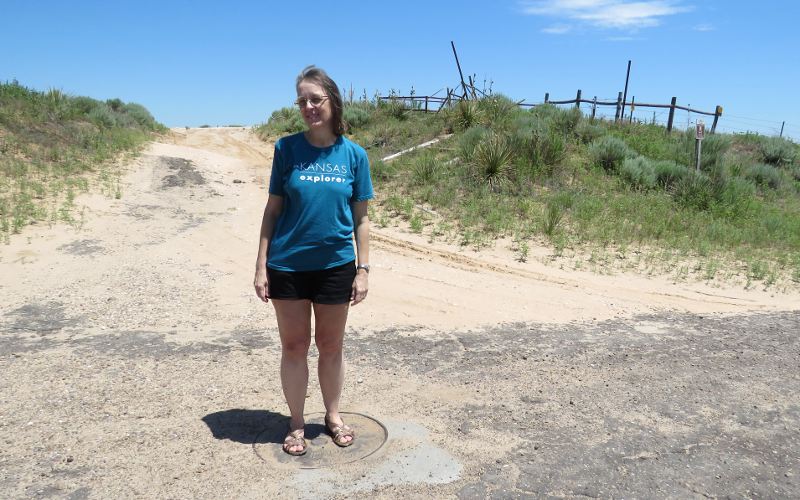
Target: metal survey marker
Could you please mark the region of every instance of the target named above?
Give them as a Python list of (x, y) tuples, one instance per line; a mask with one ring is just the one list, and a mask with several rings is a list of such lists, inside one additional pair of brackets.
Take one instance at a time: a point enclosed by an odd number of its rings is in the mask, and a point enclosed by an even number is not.
[(304, 435), (309, 448), (303, 456), (291, 456), (283, 451), (282, 444), (287, 432), (286, 420), (272, 422), (255, 438), (253, 445), (254, 451), (259, 458), (269, 464), (285, 468), (316, 469), (351, 463), (368, 457), (378, 451), (388, 439), (387, 429), (381, 422), (364, 414), (349, 412), (340, 412), (344, 422), (355, 430), (355, 439), (352, 445), (347, 447), (340, 447), (335, 444), (324, 426), (324, 413), (307, 414)]

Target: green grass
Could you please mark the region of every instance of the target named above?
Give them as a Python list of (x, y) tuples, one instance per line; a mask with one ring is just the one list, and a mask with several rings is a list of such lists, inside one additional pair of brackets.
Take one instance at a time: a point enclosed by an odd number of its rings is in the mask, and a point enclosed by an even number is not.
[(155, 132), (165, 130), (142, 105), (111, 99), (104, 102), (86, 97), (73, 97), (55, 89), (42, 92), (27, 88), (15, 82), (0, 83), (0, 238), (8, 242), (11, 234), (36, 221), (61, 221), (73, 223), (80, 219), (75, 214), (75, 196), (96, 186), (111, 196), (120, 197), (119, 173), (113, 162), (120, 154), (134, 152)]
[[(510, 99), (500, 96), (430, 113), (395, 109), (399, 103), (360, 102), (348, 105), (345, 115), (353, 117), (349, 136), (366, 147), (370, 155), (381, 220), (386, 224), (386, 217), (404, 220), (414, 231), (476, 247), (487, 245), (501, 237), (510, 237), (519, 260), (528, 260), (530, 244), (545, 242), (552, 246), (554, 255), (574, 255), (578, 266), (604, 271), (620, 263), (648, 272), (670, 272), (679, 280), (691, 275), (706, 281), (735, 279), (771, 286), (800, 283), (800, 148), (792, 142), (751, 135), (710, 135), (704, 140), (699, 172), (694, 169), (695, 142), (690, 130), (669, 133), (659, 125), (617, 124), (586, 118), (574, 109), (560, 109), (549, 104), (522, 111)], [(278, 137), (293, 113), (287, 107), (258, 129), (266, 137)], [(454, 135), (423, 151), (413, 151), (387, 163), (378, 159), (445, 134)], [(428, 206), (441, 220), (432, 222), (416, 207)]]

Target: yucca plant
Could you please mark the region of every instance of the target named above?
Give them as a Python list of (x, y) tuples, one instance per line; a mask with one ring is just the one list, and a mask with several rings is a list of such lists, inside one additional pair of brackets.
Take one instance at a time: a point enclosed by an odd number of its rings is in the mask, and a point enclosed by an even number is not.
[(663, 160), (659, 161), (656, 161), (652, 164), (656, 182), (657, 185), (666, 190), (672, 189), (675, 185), (675, 184), (688, 175), (689, 169), (683, 165), (681, 165), (669, 160)]
[(433, 154), (429, 153), (423, 153), (415, 159), (412, 165), (412, 176), (415, 183), (419, 185), (427, 185), (432, 183), (436, 178), (439, 168), (439, 164)]
[(514, 149), (505, 137), (497, 134), (491, 133), (478, 143), (475, 149), (471, 163), (476, 180), (480, 183), (488, 185), (491, 190), (496, 191), (511, 182), (513, 174)]
[(689, 208), (694, 208), (700, 210), (705, 210), (709, 209), (714, 198), (714, 187), (710, 178), (701, 172), (697, 172), (689, 169), (687, 175), (675, 184), (675, 190), (673, 195), (678, 203), (683, 206)]
[(463, 100), (458, 102), (452, 113), (453, 115), (454, 128), (457, 130), (466, 130), (478, 123), (479, 116), (477, 102), (467, 100)]

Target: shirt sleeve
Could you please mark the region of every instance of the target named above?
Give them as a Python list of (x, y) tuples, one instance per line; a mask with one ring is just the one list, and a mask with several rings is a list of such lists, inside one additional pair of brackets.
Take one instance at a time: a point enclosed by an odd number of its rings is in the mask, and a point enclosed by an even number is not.
[(281, 196), (285, 196), (284, 189), (284, 176), (285, 168), (279, 140), (275, 145), (268, 192), (275, 195)]
[(366, 153), (362, 151), (359, 155), (357, 166), (354, 175), (352, 201), (356, 202), (368, 200), (374, 198), (373, 187), (370, 175), (369, 161)]

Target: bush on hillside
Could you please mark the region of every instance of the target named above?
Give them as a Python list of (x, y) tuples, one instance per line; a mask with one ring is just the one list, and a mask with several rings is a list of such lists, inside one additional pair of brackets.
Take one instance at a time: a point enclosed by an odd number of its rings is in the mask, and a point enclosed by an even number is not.
[(491, 128), (497, 130), (506, 128), (516, 114), (519, 112), (517, 104), (506, 96), (499, 94), (495, 94), (477, 101), (477, 112), (479, 116), (479, 120), (483, 125)]
[(754, 164), (747, 169), (744, 173), (744, 177), (757, 185), (765, 188), (769, 188), (774, 190), (779, 188), (782, 183), (782, 177), (781, 172), (772, 165), (764, 164)]
[(623, 181), (633, 189), (642, 190), (648, 190), (656, 187), (656, 176), (652, 162), (648, 158), (641, 156), (633, 158), (626, 158), (623, 162), (619, 169), (619, 174)]
[[(720, 172), (723, 164), (725, 155), (730, 148), (731, 142), (729, 137), (719, 134), (708, 134), (702, 142), (700, 164), (700, 169), (704, 172), (711, 173)], [(696, 163), (696, 132), (695, 128), (689, 128), (677, 138), (675, 145), (675, 158), (678, 163), (682, 163), (694, 167)]]
[(770, 137), (762, 140), (759, 146), (759, 151), (762, 159), (765, 163), (777, 166), (781, 166), (790, 164), (794, 162), (798, 155), (798, 146), (788, 140), (778, 137)]
[(579, 108), (575, 107), (572, 107), (568, 109), (562, 109), (558, 108), (551, 118), (552, 122), (552, 128), (566, 138), (570, 138), (574, 136), (578, 126), (583, 116)]
[(505, 136), (494, 133), (489, 133), (476, 145), (471, 162), (473, 176), (479, 184), (484, 184), (495, 191), (509, 184), (513, 175), (513, 167), (514, 149)]
[(285, 107), (273, 112), (267, 122), (267, 127), (270, 132), (277, 135), (281, 135), (290, 134), (302, 131), (306, 128), (299, 110), (294, 107)]
[(361, 106), (355, 105), (345, 105), (342, 116), (347, 126), (348, 130), (352, 131), (354, 129), (361, 128), (369, 122), (370, 118), (370, 111)]
[(586, 120), (583, 120), (579, 122), (575, 132), (580, 141), (585, 144), (588, 144), (598, 139), (606, 134), (606, 128), (599, 124), (590, 122)]
[(662, 160), (658, 161), (654, 161), (652, 165), (655, 174), (656, 184), (666, 190), (670, 190), (679, 182), (689, 174), (689, 169), (683, 165), (677, 164), (675, 162), (667, 160)]
[(756, 188), (752, 182), (740, 177), (732, 177), (727, 179), (716, 197), (716, 211), (728, 217), (733, 218), (743, 216), (751, 210), (754, 203)]
[(673, 196), (680, 205), (685, 207), (704, 211), (710, 208), (714, 199), (714, 186), (711, 180), (706, 174), (689, 169), (687, 175), (678, 181), (675, 185)]
[(473, 126), (466, 130), (458, 138), (458, 147), (459, 155), (463, 161), (467, 162), (471, 161), (476, 145), (491, 131), (483, 126)]
[(622, 164), (625, 159), (633, 156), (633, 154), (624, 141), (618, 138), (609, 136), (604, 136), (593, 142), (589, 147), (589, 154), (592, 164), (600, 167), (608, 173), (615, 173)]

